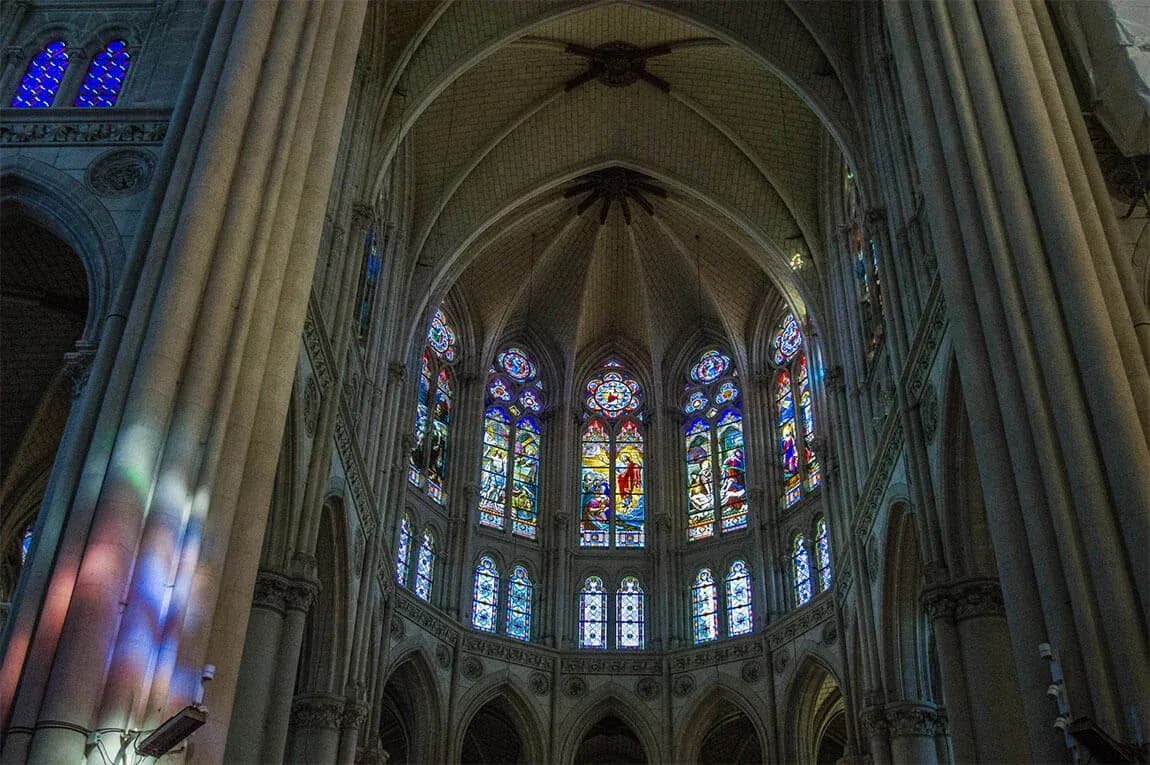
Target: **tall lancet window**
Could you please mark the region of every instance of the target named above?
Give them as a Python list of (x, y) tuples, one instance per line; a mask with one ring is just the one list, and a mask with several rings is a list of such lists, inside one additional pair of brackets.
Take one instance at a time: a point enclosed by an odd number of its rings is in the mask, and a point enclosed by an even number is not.
[(506, 632), (510, 637), (529, 642), (531, 633), (533, 584), (525, 567), (520, 565), (514, 567), (508, 587), (507, 609), (506, 616)]
[(687, 538), (691, 541), (708, 538), (715, 534), (716, 509), (720, 510), (720, 531), (725, 532), (746, 528), (748, 507), (745, 477), (745, 451), (743, 435), (740, 391), (736, 371), (729, 356), (713, 349), (703, 353), (689, 371), (683, 399), (686, 476), (688, 509)]
[(805, 494), (814, 491), (821, 484), (821, 468), (814, 449), (815, 423), (810, 376), (801, 330), (793, 314), (787, 313), (772, 339), (772, 359), (777, 369), (774, 385), (777, 435), (781, 460), (784, 507), (791, 507), (800, 501)]
[(829, 590), (832, 583), (832, 567), (829, 534), (827, 523), (825, 517), (819, 517), (816, 523), (815, 551), (818, 569), (819, 587), (821, 591)]
[(69, 57), (64, 40), (55, 40), (47, 43), (31, 60), (11, 102), (11, 106), (17, 108), (47, 108), (52, 106), (68, 65)]
[(434, 571), (435, 549), (435, 538), (430, 530), (425, 530), (417, 555), (414, 589), (416, 596), (426, 601), (430, 600)]
[(395, 572), (397, 584), (407, 586), (410, 563), (410, 552), (412, 536), (412, 524), (409, 516), (405, 514), (401, 521), (399, 534), (396, 547)]
[(852, 170), (847, 166), (844, 176), (844, 210), (847, 222), (848, 246), (863, 336), (864, 349), (869, 360), (877, 349), (882, 335), (884, 320), (877, 246), (874, 240), (865, 233), (865, 222), (857, 180)]
[(444, 487), (448, 457), (449, 430), (454, 404), (454, 378), (452, 367), (457, 357), (457, 339), (455, 331), (446, 319), (443, 309), (435, 311), (427, 336), (427, 342), (422, 355), (416, 403), (415, 443), (410, 456), (409, 478), (412, 484), (425, 489), (428, 495), (441, 504), (445, 503)]
[(813, 594), (811, 574), (810, 558), (805, 536), (799, 532), (794, 538), (792, 544), (792, 563), (793, 589), (796, 606), (801, 606), (808, 602)]
[(472, 626), (477, 630), (494, 633), (497, 628), (498, 620), (499, 572), (492, 558), (484, 555), (477, 566), (474, 575), (474, 585), (472, 605)]
[(358, 341), (365, 345), (369, 339), (374, 311), (375, 299), (380, 277), (382, 264), (379, 243), (376, 232), (376, 227), (372, 225), (365, 236), (357, 293), (356, 306), (357, 306), (356, 331)]
[(126, 41), (119, 39), (111, 41), (98, 53), (93, 57), (74, 103), (75, 107), (110, 107), (115, 106), (127, 74), (131, 59)]
[(624, 577), (616, 594), (616, 624), (617, 630), (616, 647), (620, 649), (642, 649), (645, 643), (644, 626), (644, 592), (636, 577)]
[(510, 347), (496, 356), (496, 362), (490, 370), (487, 385), (479, 498), (479, 521), (481, 525), (502, 530), (506, 528), (508, 515), (511, 519), (511, 533), (533, 540), (537, 535), (539, 468), (542, 427), (539, 417), (544, 407), (543, 387), (536, 363), (527, 352), (517, 347)]
[(642, 392), (640, 386), (617, 361), (611, 361), (587, 382), (584, 390), (583, 425), (581, 444), (580, 546), (588, 547), (642, 548), (645, 543), (645, 462), (642, 423)]
[(717, 588), (711, 570), (704, 568), (698, 572), (693, 583), (691, 595), (693, 640), (695, 644), (699, 644), (715, 640), (719, 637), (718, 610), (718, 599)]
[(606, 647), (606, 622), (607, 610), (606, 599), (607, 595), (601, 578), (594, 576), (587, 578), (580, 594), (579, 607), (580, 630), (579, 639), (580, 648), (592, 648), (601, 649)]
[(728, 636), (733, 637), (751, 632), (754, 626), (752, 600), (751, 575), (745, 562), (740, 559), (732, 563), (725, 577), (725, 588)]

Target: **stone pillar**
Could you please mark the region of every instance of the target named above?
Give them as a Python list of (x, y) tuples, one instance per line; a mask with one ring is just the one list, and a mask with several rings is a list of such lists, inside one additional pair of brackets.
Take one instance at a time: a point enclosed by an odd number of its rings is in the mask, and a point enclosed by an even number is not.
[(292, 704), (289, 741), (286, 762), (324, 764), (336, 762), (339, 754), (344, 705), (344, 699), (330, 694), (309, 694), (296, 697)]
[(263, 729), (260, 761), (277, 763), (283, 761), (288, 731), (291, 705), (290, 701), (297, 679), (300, 653), (304, 638), (307, 614), (319, 589), (318, 583), (312, 578), (290, 580), (284, 599), (285, 613), (278, 646), (276, 671), (271, 679), (269, 698)]
[(886, 704), (885, 713), (889, 728), (891, 761), (897, 765), (904, 763), (916, 765), (931, 765), (941, 762), (935, 737), (946, 734), (946, 717), (943, 711), (932, 706), (905, 702)]
[(971, 704), (966, 681), (966, 671), (963, 654), (955, 621), (954, 604), (950, 587), (945, 585), (925, 590), (922, 597), (923, 609), (930, 621), (935, 640), (939, 664), (940, 682), (947, 707), (954, 721), (952, 732), (955, 760), (961, 763), (987, 760), (977, 758), (973, 728)]
[(860, 713), (860, 726), (867, 740), (872, 762), (876, 765), (890, 765), (892, 761), (892, 756), (889, 725), (882, 706), (873, 698), (866, 698), (866, 705)]
[(341, 765), (354, 765), (357, 755), (360, 730), (367, 717), (368, 709), (367, 704), (356, 695), (347, 696), (341, 718), (341, 725), (338, 762)]

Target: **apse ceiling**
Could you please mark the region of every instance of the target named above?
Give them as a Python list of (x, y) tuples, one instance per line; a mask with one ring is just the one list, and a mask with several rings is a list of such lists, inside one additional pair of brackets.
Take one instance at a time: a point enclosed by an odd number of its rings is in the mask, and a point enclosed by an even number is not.
[[(794, 307), (812, 306), (821, 250), (818, 169), (828, 132), (813, 107), (845, 133), (851, 124), (848, 92), (810, 29), (833, 26), (842, 4), (827, 4), (821, 19), (801, 18), (785, 3), (496, 3), (388, 3), (395, 12), (386, 22), (388, 87), (379, 104), (379, 165), (407, 161), (413, 213), (408, 245), (418, 258), (423, 302), (457, 290), (489, 351), (508, 333), (529, 325), (572, 359), (618, 337), (657, 360), (700, 327), (723, 333), (736, 348), (744, 347), (757, 311), (780, 294)], [(801, 247), (808, 272), (793, 273), (788, 260)], [(802, 86), (803, 98), (784, 79)]]

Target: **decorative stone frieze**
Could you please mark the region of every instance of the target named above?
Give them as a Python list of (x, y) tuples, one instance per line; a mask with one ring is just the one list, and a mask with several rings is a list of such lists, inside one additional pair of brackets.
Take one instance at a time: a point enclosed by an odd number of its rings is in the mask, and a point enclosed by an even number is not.
[(323, 391), (329, 389), (334, 379), (333, 370), (335, 366), (333, 361), (331, 349), (326, 334), (322, 329), (322, 315), (313, 293), (309, 302), (307, 315), (305, 319), (303, 334), (304, 345), (313, 369)]
[(927, 303), (911, 346), (903, 373), (905, 389), (912, 398), (918, 398), (922, 396), (930, 369), (934, 366), (935, 359), (948, 323), (940, 279), (935, 278), (927, 298)]
[(534, 693), (539, 696), (545, 696), (549, 694), (551, 689), (551, 679), (549, 675), (542, 672), (537, 671), (531, 673), (528, 681), (529, 685)]
[(896, 703), (887, 705), (885, 712), (891, 736), (932, 736), (945, 734), (947, 730), (947, 721), (944, 709), (915, 704)]
[(564, 658), (561, 662), (561, 671), (565, 674), (661, 674), (661, 665), (656, 659), (635, 656), (631, 658), (614, 658), (604, 657), (582, 658)]
[(786, 643), (790, 642), (799, 636), (833, 616), (834, 608), (833, 599), (829, 598), (817, 598), (815, 602), (795, 610), (779, 621), (767, 628), (766, 634), (768, 647), (773, 650)]
[(71, 144), (91, 145), (144, 144), (162, 144), (168, 130), (168, 120), (138, 120), (86, 122), (74, 121), (70, 122), (22, 120), (0, 124), (0, 145), (48, 145)]
[(459, 641), (458, 631), (452, 623), (435, 615), (430, 609), (415, 602), (411, 596), (397, 593), (396, 604), (396, 611), (429, 633), (451, 646), (457, 645)]
[(855, 534), (864, 539), (870, 532), (896, 463), (901, 454), (904, 441), (904, 432), (899, 417), (886, 417), (876, 457), (855, 506)]
[(959, 622), (972, 618), (989, 617), (1005, 617), (1005, 610), (1002, 592), (997, 580), (986, 578), (960, 580), (951, 584), (932, 587), (922, 593), (922, 605), (929, 619), (951, 618)]
[(344, 699), (326, 694), (312, 694), (298, 697), (293, 701), (290, 724), (293, 728), (298, 729), (314, 728), (339, 729), (343, 720)]
[(306, 380), (303, 391), (303, 416), (305, 431), (308, 437), (314, 437), (320, 409), (321, 397), (314, 375)]
[(671, 662), (672, 670), (678, 672), (721, 664), (732, 661), (744, 660), (750, 657), (762, 655), (764, 650), (761, 641), (752, 639), (718, 647), (692, 650), (688, 653), (675, 656)]
[(551, 665), (551, 658), (545, 653), (533, 650), (526, 646), (510, 645), (501, 641), (491, 640), (471, 635), (463, 635), (462, 640), (462, 646), (463, 650), (479, 654), (500, 661), (538, 669), (549, 669)]
[(134, 148), (112, 149), (97, 157), (88, 168), (85, 178), (89, 189), (102, 196), (128, 196), (142, 192), (146, 189), (152, 177), (155, 165), (155, 157), (151, 152)]
[(939, 403), (936, 391), (933, 385), (927, 384), (924, 388), (919, 400), (919, 414), (925, 439), (929, 442), (933, 441), (939, 422)]

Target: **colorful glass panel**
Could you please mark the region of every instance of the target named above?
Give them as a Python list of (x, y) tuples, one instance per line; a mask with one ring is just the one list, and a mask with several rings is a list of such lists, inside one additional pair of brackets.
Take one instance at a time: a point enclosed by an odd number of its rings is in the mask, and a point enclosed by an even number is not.
[(644, 593), (636, 577), (627, 577), (622, 580), (616, 595), (616, 624), (617, 628), (616, 647), (620, 649), (642, 649), (644, 645)]
[(512, 399), (512, 393), (507, 381), (500, 377), (493, 378), (488, 386), (488, 396), (492, 401), (510, 402)]
[(615, 487), (616, 491), (615, 516), (615, 542), (617, 547), (643, 547), (645, 542), (644, 444), (643, 437), (635, 420), (627, 420), (620, 426), (616, 439), (615, 462)]
[(785, 370), (781, 370), (776, 381), (776, 394), (777, 422), (780, 453), (783, 471), (784, 505), (789, 508), (801, 498), (802, 491), (799, 470), (799, 441), (796, 437), (796, 424), (794, 400), (790, 374)]
[(427, 340), (433, 351), (440, 357), (449, 362), (454, 360), (456, 352), (456, 334), (454, 330), (447, 322), (442, 309), (438, 309), (434, 315), (427, 336)]
[(778, 366), (783, 366), (790, 362), (801, 346), (802, 342), (802, 336), (799, 325), (793, 314), (788, 313), (784, 318), (772, 341), (774, 363)]
[(639, 384), (634, 380), (617, 371), (609, 371), (591, 380), (586, 387), (586, 405), (588, 409), (600, 412), (613, 419), (624, 413), (637, 411), (641, 403), (641, 390)]
[(20, 553), (20, 562), (22, 566), (25, 563), (30, 552), (33, 540), (33, 528), (30, 524), (25, 530), (21, 538)]
[(75, 107), (111, 107), (115, 105), (131, 62), (126, 40), (113, 40), (101, 51), (94, 56), (74, 102)]
[(368, 229), (365, 239), (363, 259), (358, 290), (357, 338), (362, 343), (367, 341), (370, 331), (373, 307), (381, 268), (381, 263), (374, 226)]
[(438, 376), (428, 448), (428, 462), (426, 470), (428, 495), (442, 504), (444, 501), (443, 488), (446, 472), (449, 429), (452, 411), (453, 387), (449, 370), (445, 368), (440, 370)]
[(52, 106), (57, 92), (68, 65), (68, 55), (64, 41), (57, 40), (50, 42), (32, 58), (11, 102), (11, 106), (17, 108), (48, 108)]
[(524, 390), (520, 393), (518, 401), (525, 410), (535, 412), (540, 412), (543, 408), (543, 401), (540, 394), (537, 390), (529, 388)]
[(751, 576), (745, 562), (740, 559), (732, 563), (725, 578), (728, 636), (733, 637), (751, 632), (754, 627), (752, 601)]
[(711, 350), (704, 353), (690, 371), (690, 377), (695, 383), (708, 384), (714, 381), (727, 372), (731, 364), (731, 359), (717, 350)]
[(417, 393), (416, 408), (416, 419), (414, 433), (415, 443), (410, 456), (412, 470), (408, 474), (412, 484), (419, 485), (422, 481), (422, 471), (425, 465), (425, 457), (423, 443), (426, 435), (429, 411), (428, 406), (428, 398), (432, 374), (429, 354), (425, 351), (421, 358), (421, 368)]
[(732, 381), (726, 381), (721, 383), (715, 396), (716, 403), (720, 404), (724, 404), (735, 401), (739, 396), (739, 392), (737, 384)]
[(538, 495), (538, 479), (541, 429), (537, 421), (530, 416), (519, 419), (516, 425), (514, 474), (511, 502), (513, 524), (512, 529), (514, 534), (534, 539), (536, 535), (536, 530)]
[(509, 637), (529, 642), (531, 633), (532, 605), (532, 595), (533, 587), (527, 571), (523, 566), (515, 566), (508, 587), (508, 594), (506, 618), (506, 631)]
[(688, 509), (688, 540), (696, 540), (711, 537), (714, 532), (715, 499), (712, 460), (712, 436), (710, 423), (698, 417), (688, 427), (685, 438)]
[(610, 444), (608, 432), (600, 420), (592, 420), (584, 431), (582, 439), (580, 544), (589, 547), (608, 547), (612, 505), (611, 499)]
[(793, 584), (795, 601), (797, 606), (802, 606), (810, 600), (813, 594), (812, 589), (811, 574), (809, 554), (804, 535), (799, 534), (794, 537), (792, 550)]
[(815, 544), (820, 590), (825, 591), (830, 589), (832, 582), (832, 569), (829, 531), (825, 518), (819, 518), (816, 524), (816, 533)]
[(396, 548), (395, 573), (397, 584), (406, 587), (408, 579), (410, 548), (412, 533), (410, 518), (404, 515), (400, 525), (400, 531)]
[(691, 414), (700, 411), (708, 404), (708, 398), (702, 390), (697, 390), (690, 393), (684, 406), (684, 413)]
[(481, 474), (479, 491), (480, 523), (485, 526), (502, 529), (504, 525), (506, 498), (507, 464), (510, 446), (510, 419), (501, 407), (489, 407), (485, 414)]
[(580, 631), (579, 644), (581, 648), (606, 648), (606, 593), (601, 578), (592, 576), (587, 579), (580, 594)]
[(697, 574), (692, 589), (692, 603), (693, 637), (695, 645), (715, 640), (719, 637), (717, 591), (712, 572), (708, 569), (702, 569)]
[(812, 396), (807, 366), (807, 359), (805, 353), (800, 352), (797, 361), (797, 382), (800, 414), (803, 424), (807, 490), (812, 491), (820, 485), (821, 479), (821, 471), (819, 462), (814, 450), (815, 432), (815, 427)]
[(522, 349), (515, 347), (509, 347), (497, 356), (497, 363), (505, 372), (518, 382), (524, 382), (534, 378), (537, 374), (537, 366)]
[(718, 421), (718, 445), (722, 474), (720, 490), (721, 514), (721, 527), (723, 532), (747, 527), (747, 494), (745, 476), (745, 455), (741, 416), (736, 410), (727, 410)]
[(434, 538), (429, 531), (425, 531), (417, 554), (416, 573), (414, 588), (415, 595), (426, 602), (430, 600), (433, 576), (434, 556)]
[(498, 600), (499, 586), (499, 572), (494, 562), (490, 557), (484, 556), (477, 567), (474, 576), (474, 587), (472, 607), (472, 625), (475, 629), (486, 632), (495, 633), (497, 626)]

